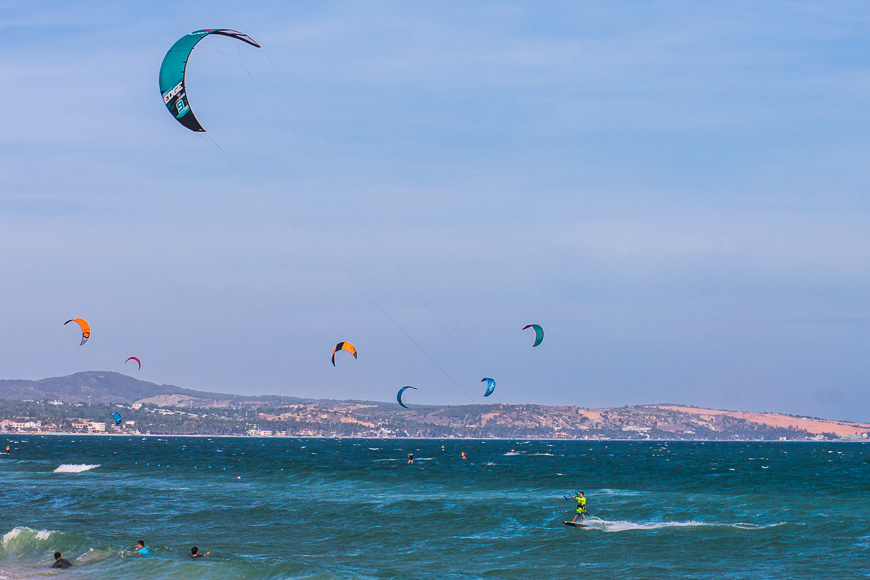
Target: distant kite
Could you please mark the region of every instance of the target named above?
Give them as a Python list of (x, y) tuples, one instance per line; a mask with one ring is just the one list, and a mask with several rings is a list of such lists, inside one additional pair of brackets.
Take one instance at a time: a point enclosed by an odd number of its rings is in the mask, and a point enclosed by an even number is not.
[(357, 351), (355, 347), (351, 343), (347, 342), (339, 342), (334, 348), (332, 352), (332, 363), (335, 367), (335, 356), (337, 352), (343, 350), (348, 352), (352, 354), (355, 359), (357, 359)]
[(536, 334), (536, 338), (533, 347), (540, 345), (543, 339), (544, 334), (543, 330), (541, 326), (537, 324), (530, 324), (523, 327), (523, 331), (529, 328), (534, 328)]
[(227, 29), (206, 29), (193, 32), (176, 41), (165, 56), (161, 66), (159, 77), (159, 86), (165, 105), (169, 111), (182, 125), (195, 132), (201, 132), (205, 131), (191, 110), (187, 96), (185, 77), (186, 67), (189, 56), (198, 42), (210, 34), (226, 36), (240, 40), (255, 47), (260, 48), (259, 44), (243, 33)]
[(480, 381), (487, 383), (486, 393), (485, 391), (484, 397), (490, 396), (494, 390), (496, 385), (496, 381), (491, 378), (484, 378)]
[(120, 426), (122, 422), (122, 417), (118, 412), (114, 412), (113, 411), (112, 416), (115, 422), (115, 425)]
[(138, 370), (141, 370), (141, 363), (140, 359), (134, 356), (132, 356), (127, 359), (126, 358), (125, 364), (131, 360), (135, 361), (138, 365)]
[(90, 336), (90, 328), (88, 323), (84, 319), (80, 318), (76, 318), (68, 320), (63, 324), (65, 325), (71, 322), (77, 322), (81, 328), (82, 334), (82, 338), (80, 346), (85, 344)]
[(408, 389), (413, 389), (417, 390), (417, 388), (412, 386), (405, 386), (400, 389), (399, 390), (397, 394), (397, 400), (400, 405), (404, 408), (409, 408), (403, 403), (402, 398), (403, 392)]

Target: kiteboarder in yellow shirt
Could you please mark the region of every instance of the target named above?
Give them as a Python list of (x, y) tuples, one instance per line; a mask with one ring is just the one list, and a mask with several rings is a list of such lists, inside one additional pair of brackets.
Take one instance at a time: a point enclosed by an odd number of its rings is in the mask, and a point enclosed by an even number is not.
[(584, 492), (580, 491), (582, 492), (577, 492), (577, 495), (572, 498), (577, 502), (577, 506), (576, 513), (571, 521), (573, 523), (575, 523), (579, 515), (584, 521), (586, 518), (586, 501)]

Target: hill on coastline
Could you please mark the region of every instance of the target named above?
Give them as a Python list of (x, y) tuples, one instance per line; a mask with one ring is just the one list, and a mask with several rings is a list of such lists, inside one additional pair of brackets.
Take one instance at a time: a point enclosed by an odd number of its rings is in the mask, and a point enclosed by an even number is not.
[(174, 397), (180, 400), (188, 399), (203, 403), (236, 399), (235, 395), (205, 392), (187, 389), (171, 385), (159, 385), (115, 372), (89, 371), (62, 377), (56, 377), (39, 380), (0, 380), (0, 399), (13, 400), (55, 400), (67, 403), (120, 403), (129, 404), (156, 397)]

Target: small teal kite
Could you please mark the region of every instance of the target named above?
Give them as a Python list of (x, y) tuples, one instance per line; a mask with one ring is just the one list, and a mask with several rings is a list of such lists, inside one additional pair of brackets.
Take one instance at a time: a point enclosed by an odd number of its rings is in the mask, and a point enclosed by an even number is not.
[(541, 326), (537, 324), (530, 324), (523, 327), (523, 331), (529, 328), (534, 328), (536, 334), (536, 338), (533, 347), (540, 345), (543, 339), (544, 334), (543, 330)]
[(400, 388), (397, 394), (397, 400), (400, 406), (404, 408), (409, 408), (403, 403), (402, 399), (402, 395), (405, 390), (409, 389), (413, 389), (417, 390), (417, 388), (412, 386), (405, 386), (401, 388)]

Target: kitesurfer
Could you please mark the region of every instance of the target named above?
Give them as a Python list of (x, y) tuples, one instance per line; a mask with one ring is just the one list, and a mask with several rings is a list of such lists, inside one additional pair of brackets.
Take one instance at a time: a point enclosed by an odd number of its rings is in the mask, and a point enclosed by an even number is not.
[(199, 553), (198, 547), (195, 546), (191, 548), (191, 552), (190, 557), (193, 558), (199, 558), (204, 557), (208, 555), (210, 555), (211, 551), (208, 551), (204, 554)]
[(413, 464), (414, 460), (413, 453), (408, 453), (408, 464)]
[(7, 445), (5, 449), (5, 453), (8, 454), (12, 454), (11, 447)]
[(67, 560), (63, 558), (61, 552), (55, 552), (54, 557), (55, 561), (52, 568), (65, 569), (72, 567), (72, 564)]
[(572, 497), (577, 503), (576, 513), (571, 521), (572, 523), (576, 522), (578, 516), (582, 518), (582, 520), (586, 520), (586, 501), (584, 492), (580, 491), (582, 492), (577, 492), (577, 495)]

